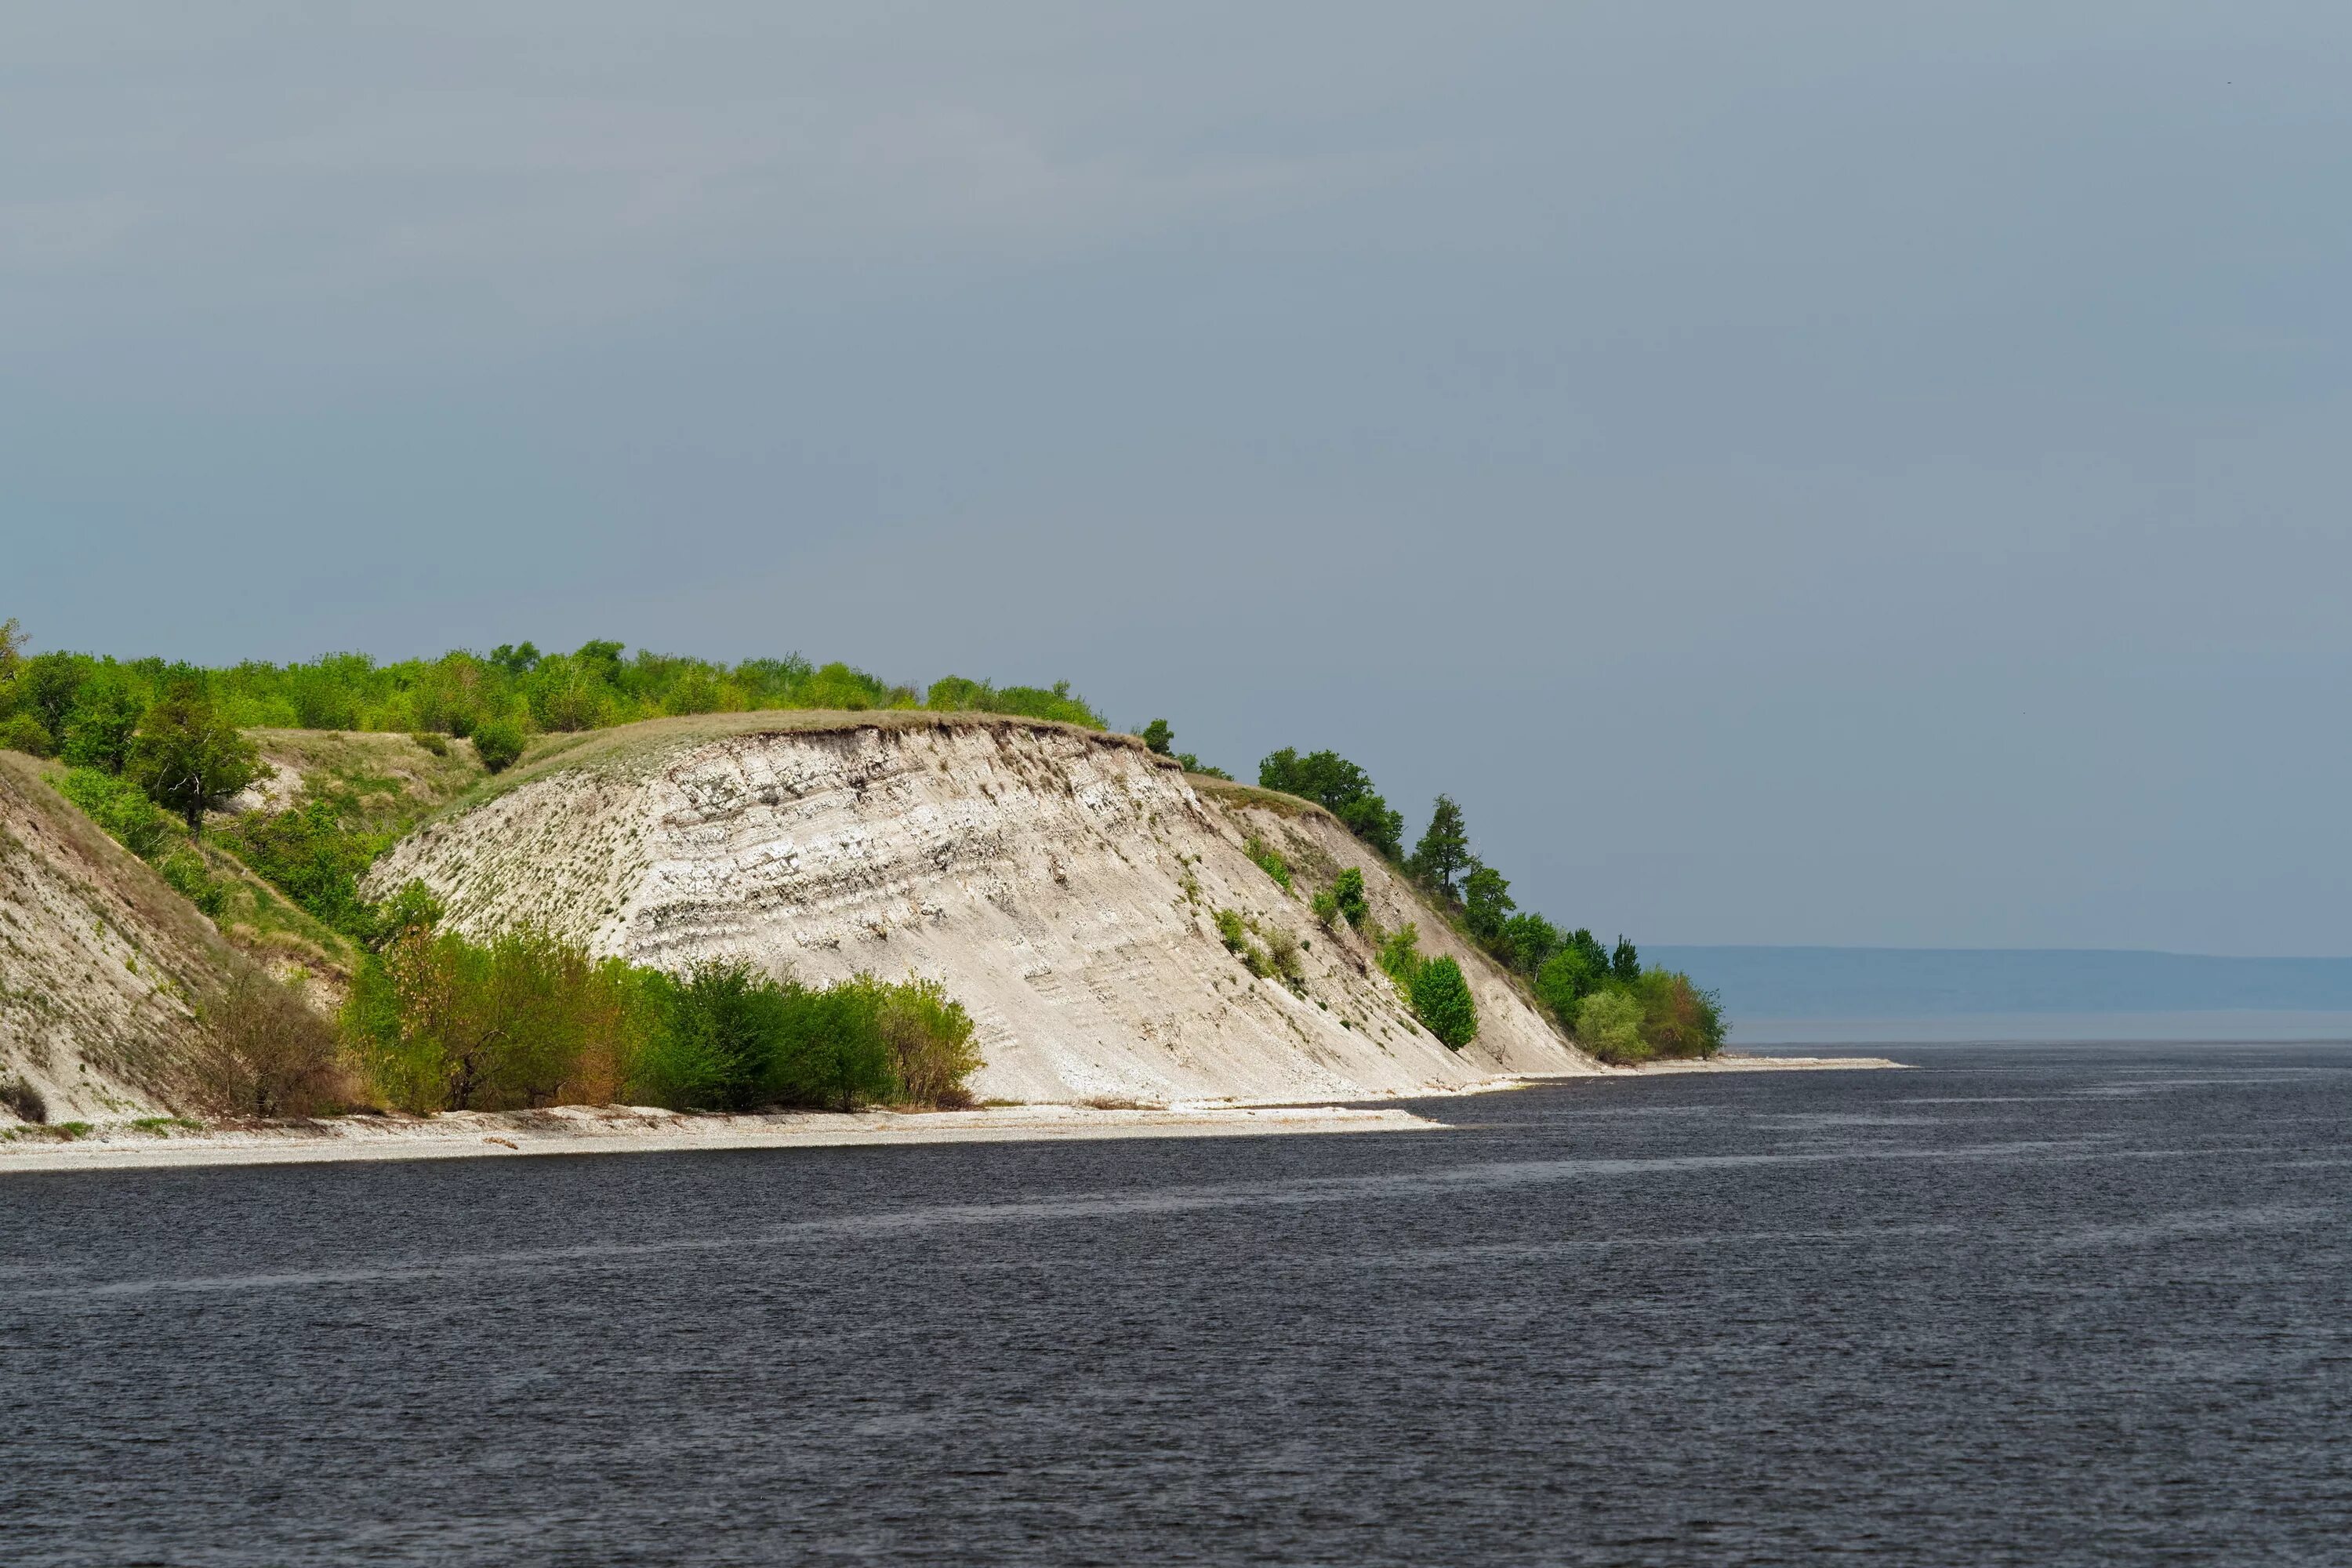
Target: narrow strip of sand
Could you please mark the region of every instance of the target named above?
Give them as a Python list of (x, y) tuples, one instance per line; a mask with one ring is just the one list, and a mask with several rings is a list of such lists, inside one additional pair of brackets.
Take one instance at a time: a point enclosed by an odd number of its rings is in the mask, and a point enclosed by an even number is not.
[(1442, 1125), (1401, 1109), (1216, 1107), (1133, 1110), (1049, 1105), (938, 1112), (871, 1111), (687, 1116), (644, 1107), (569, 1107), (520, 1113), (446, 1112), (429, 1118), (359, 1116), (246, 1127), (101, 1126), (70, 1141), (49, 1134), (0, 1143), (0, 1173), (466, 1158), (1022, 1141), (1263, 1135), (1429, 1130)]
[[(686, 1114), (642, 1106), (562, 1107), (523, 1112), (446, 1112), (426, 1116), (341, 1116), (303, 1122), (202, 1125), (170, 1119), (104, 1123), (84, 1129), (22, 1127), (0, 1137), (0, 1175), (16, 1173), (585, 1154), (1002, 1142), (1273, 1135), (1442, 1130), (1447, 1124), (1395, 1106), (1180, 1104), (1170, 1107), (1037, 1104), (932, 1112), (873, 1110), (849, 1113)], [(1563, 1083), (1612, 1081), (1674, 1073), (1894, 1068), (1901, 1064), (1877, 1058), (1769, 1058), (1726, 1056), (1707, 1060), (1660, 1063), (1569, 1075), (1509, 1075), (1414, 1098), (1443, 1098)]]

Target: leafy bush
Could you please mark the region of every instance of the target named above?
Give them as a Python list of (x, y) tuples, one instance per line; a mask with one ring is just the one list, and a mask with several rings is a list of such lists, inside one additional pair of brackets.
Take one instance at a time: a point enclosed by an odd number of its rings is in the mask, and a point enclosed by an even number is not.
[(1230, 909), (1221, 909), (1214, 912), (1214, 921), (1223, 944), (1240, 960), (1254, 976), (1265, 977), (1278, 973), (1273, 959), (1249, 937), (1253, 923), (1237, 911)]
[(686, 1110), (741, 1110), (754, 1103), (779, 1042), (790, 1033), (789, 998), (783, 986), (743, 963), (706, 963), (680, 980), (664, 976), (653, 983), (662, 1022), (634, 1067), (631, 1082), (634, 1094), (653, 1103)]
[(208, 917), (217, 919), (227, 906), (228, 888), (213, 877), (201, 851), (184, 845), (167, 854), (155, 867), (163, 881)]
[(1316, 893), (1310, 901), (1312, 910), (1318, 921), (1328, 930), (1337, 930), (1342, 919), (1336, 889), (1327, 889)]
[(145, 712), (145, 704), (131, 674), (121, 667), (110, 663), (100, 666), (79, 689), (75, 706), (67, 718), (62, 735), (62, 755), (69, 765), (97, 768), (111, 773), (121, 773), (128, 764), (133, 738)]
[(595, 963), (581, 949), (531, 931), (514, 931), (482, 945), (433, 926), (437, 910), (414, 883), (385, 907), (386, 941), (363, 963), (343, 1012), (345, 1038), (381, 1094), (410, 1110), (508, 1108), (629, 1098), (674, 1109), (742, 1110), (769, 1106), (821, 1106), (843, 1110), (875, 1101), (969, 1105), (965, 1080), (980, 1065), (971, 1017), (935, 982), (887, 983), (864, 973), (833, 987), (813, 988), (737, 963), (708, 963), (679, 978), (612, 959)]
[(1265, 931), (1265, 943), (1267, 965), (1274, 975), (1295, 986), (1303, 982), (1304, 976), (1300, 942), (1296, 935), (1287, 930), (1277, 927)]
[(439, 757), (448, 756), (448, 739), (443, 734), (431, 731), (418, 731), (411, 734), (411, 741), (431, 754)]
[(126, 848), (142, 859), (154, 859), (176, 838), (176, 826), (136, 784), (94, 769), (70, 769), (58, 785), (61, 793)]
[(1233, 909), (1219, 909), (1214, 913), (1213, 919), (1222, 941), (1228, 950), (1238, 954), (1244, 952), (1250, 946), (1244, 917)]
[(1381, 941), (1376, 958), (1380, 966), (1394, 982), (1409, 990), (1423, 962), (1418, 951), (1418, 931), (1415, 923), (1409, 922)]
[(1154, 718), (1137, 733), (1143, 740), (1149, 751), (1158, 755), (1173, 756), (1172, 743), (1173, 731), (1165, 718)]
[(484, 767), (493, 774), (502, 772), (520, 759), (524, 748), (524, 736), (520, 726), (510, 720), (498, 719), (486, 721), (475, 728), (471, 738)]
[(330, 801), (314, 797), (285, 811), (249, 814), (238, 820), (228, 835), (248, 867), (283, 891), (292, 901), (332, 929), (364, 941), (374, 930), (373, 911), (358, 892), (359, 880), (387, 844), (385, 837), (348, 828)]
[(943, 984), (934, 980), (912, 979), (896, 985), (870, 981), (881, 992), (878, 1014), (881, 1033), (898, 1084), (898, 1097), (911, 1104), (950, 1109), (969, 1108), (974, 1100), (964, 1082), (982, 1063), (974, 1041), (975, 1023), (962, 1005), (947, 996)]
[(1465, 978), (1454, 959), (1440, 957), (1419, 964), (1409, 985), (1412, 1009), (1423, 1026), (1451, 1049), (1460, 1050), (1475, 1038), (1477, 1029), (1474, 1000)]
[(615, 961), (593, 963), (583, 951), (532, 931), (511, 932), (485, 946), (425, 925), (409, 925), (362, 961), (342, 1014), (345, 1037), (376, 1088), (393, 1103), (412, 1110), (507, 1109), (590, 1098), (584, 1078), (613, 1079), (620, 1075), (596, 1059), (596, 1048), (626, 1050), (647, 1030), (642, 974)]
[(1598, 989), (1607, 972), (1585, 950), (1573, 945), (1562, 948), (1547, 960), (1536, 976), (1535, 987), (1539, 999), (1554, 1013), (1563, 1026), (1574, 1031), (1582, 1002)]
[(1245, 852), (1254, 862), (1288, 893), (1293, 888), (1292, 872), (1281, 854), (1254, 834), (1245, 840)]
[(1588, 1051), (1604, 1062), (1625, 1064), (1644, 1060), (1652, 1052), (1642, 1036), (1643, 1011), (1641, 1002), (1624, 989), (1611, 987), (1588, 995), (1579, 1005), (1574, 1030), (1575, 1037)]
[(1400, 857), (1402, 820), (1374, 790), (1370, 780), (1361, 768), (1328, 750), (1300, 757), (1293, 748), (1283, 748), (1262, 760), (1259, 773), (1260, 786), (1313, 800), (1328, 810), (1359, 837), (1392, 860)]
[(193, 1055), (192, 1087), (204, 1107), (216, 1113), (269, 1118), (309, 1116), (339, 1108), (355, 1099), (356, 1086), (342, 1060), (333, 1026), (309, 1005), (299, 990), (254, 969), (244, 969), (200, 1009), (198, 1046)]
[(1363, 874), (1360, 868), (1349, 867), (1342, 869), (1334, 882), (1332, 891), (1341, 914), (1350, 924), (1360, 928), (1366, 923), (1370, 913)]
[(35, 716), (29, 713), (17, 712), (0, 720), (0, 750), (9, 750), (43, 757), (52, 755), (56, 744), (49, 733)]
[[(1016, 686), (999, 689), (987, 682), (950, 676), (931, 684), (923, 706), (940, 711), (985, 711), (1062, 721), (1098, 731), (1108, 729), (1107, 722), (1082, 698), (1071, 692), (1069, 680), (1057, 681), (1051, 689)], [(887, 706), (887, 691), (869, 693), (856, 707)], [(1164, 741), (1170, 734), (1164, 721), (1156, 721)], [(847, 667), (827, 667), (845, 670)]]
[(1642, 1007), (1642, 1036), (1653, 1055), (1664, 1058), (1710, 1057), (1721, 1050), (1726, 1034), (1716, 995), (1698, 987), (1684, 973), (1654, 969), (1644, 972), (1631, 991)]

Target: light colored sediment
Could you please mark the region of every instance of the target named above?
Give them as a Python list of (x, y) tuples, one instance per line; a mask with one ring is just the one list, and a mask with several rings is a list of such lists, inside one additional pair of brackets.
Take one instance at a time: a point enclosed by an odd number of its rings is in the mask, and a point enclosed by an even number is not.
[(572, 1107), (522, 1113), (448, 1112), (430, 1117), (339, 1117), (309, 1123), (142, 1131), (124, 1125), (105, 1126), (71, 1142), (20, 1137), (0, 1145), (0, 1176), (18, 1173), (351, 1162), (933, 1143), (1426, 1131), (1441, 1125), (1399, 1108), (1287, 1107), (1185, 1107), (1128, 1110), (1049, 1104), (945, 1112), (791, 1112), (751, 1115), (682, 1115), (650, 1107)]
[(1710, 1058), (1662, 1060), (1640, 1064), (1631, 1068), (1608, 1069), (1612, 1073), (1648, 1076), (1691, 1073), (1897, 1068), (1906, 1064), (1879, 1057), (1769, 1057), (1726, 1053)]
[[(740, 960), (819, 984), (860, 972), (938, 978), (974, 1014), (984, 1066), (972, 1081), (981, 1097), (1034, 1102), (1117, 1097), (1154, 1102), (1368, 1100), (1455, 1089), (1514, 1074), (1596, 1071), (1501, 970), (1465, 942), (1334, 819), (1305, 803), (1192, 779), (1129, 739), (1033, 721), (898, 714), (752, 716), (657, 722), (585, 740), (464, 811), (429, 824), (390, 851), (371, 878), (377, 895), (415, 877), (444, 900), (451, 924), (477, 937), (530, 923), (606, 953), (680, 972), (706, 960)], [(1418, 923), (1425, 953), (1460, 960), (1478, 1001), (1479, 1037), (1465, 1051), (1449, 1051), (1417, 1024), (1360, 932), (1320, 928), (1307, 899), (1347, 864), (1360, 867), (1380, 923)], [(1220, 942), (1213, 917), (1223, 908), (1297, 937), (1304, 949), (1298, 987), (1255, 976)], [(1244, 852), (1252, 832), (1276, 845), (1300, 872), (1287, 893)]]
[[(43, 765), (20, 754), (0, 752), (0, 1079), (22, 1082), (40, 1093), (52, 1121), (156, 1114), (174, 1108), (193, 1018), (192, 1001), (227, 971), (234, 956), (211, 922), (56, 792)], [(0, 1107), (0, 1127), (16, 1121)]]

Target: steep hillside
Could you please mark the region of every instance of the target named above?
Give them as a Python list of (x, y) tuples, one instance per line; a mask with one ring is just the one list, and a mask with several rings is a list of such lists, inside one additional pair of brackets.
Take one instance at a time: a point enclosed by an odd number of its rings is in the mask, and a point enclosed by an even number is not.
[(370, 826), (404, 826), (425, 812), (448, 802), (484, 778), (486, 773), (468, 741), (447, 737), (427, 737), (440, 751), (429, 751), (410, 734), (256, 728), (247, 731), (270, 773), (235, 801), (233, 809), (279, 808), (294, 803), (306, 793), (332, 800)]
[[(0, 1079), (27, 1083), (43, 1097), (51, 1121), (150, 1114), (176, 1108), (194, 998), (214, 985), (235, 960), (212, 923), (48, 786), (37, 763), (18, 753), (0, 752)], [(0, 1106), (0, 1124), (12, 1120)]]
[[(981, 1095), (1019, 1100), (1360, 1097), (1460, 1086), (1508, 1071), (1572, 1072), (1591, 1068), (1482, 956), (1454, 942), (1438, 920), (1327, 816), (1306, 804), (1240, 790), (1210, 793), (1130, 739), (1044, 721), (911, 713), (752, 715), (662, 721), (597, 733), (542, 754), (398, 844), (373, 873), (375, 894), (417, 877), (443, 897), (454, 925), (478, 935), (527, 921), (630, 960), (681, 970), (708, 958), (742, 958), (818, 983), (861, 971), (940, 977), (977, 1017), (987, 1064), (973, 1085)], [(1414, 1023), (1361, 937), (1317, 926), (1305, 899), (1344, 864), (1361, 864), (1379, 920), (1419, 922), (1426, 952), (1457, 956), (1476, 988), (1482, 1032), (1466, 1051), (1450, 1052)], [(1228, 908), (1254, 922), (1253, 942), (1286, 931), (1302, 944), (1296, 985), (1257, 976), (1220, 940), (1214, 916)], [(1244, 851), (1246, 832), (1278, 839), (1308, 875), (1287, 893)]]

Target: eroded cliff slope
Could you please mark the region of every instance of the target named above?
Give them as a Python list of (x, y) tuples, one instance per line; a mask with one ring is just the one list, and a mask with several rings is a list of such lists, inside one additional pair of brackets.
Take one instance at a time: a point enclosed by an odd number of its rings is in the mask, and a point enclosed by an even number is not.
[[(1305, 804), (1194, 782), (1129, 739), (1037, 721), (895, 712), (664, 721), (600, 733), (523, 770), (487, 801), (424, 826), (380, 861), (370, 884), (378, 895), (414, 877), (441, 896), (456, 926), (477, 936), (530, 922), (609, 953), (679, 971), (708, 959), (743, 959), (816, 983), (862, 971), (940, 977), (977, 1018), (986, 1064), (972, 1086), (983, 1097), (1036, 1100), (1116, 1097), (1154, 1100), (1386, 1096), (1465, 1085), (1507, 1072), (1571, 1072), (1591, 1068), (1491, 963), (1462, 944), (1334, 820)], [(1377, 919), (1420, 924), (1425, 952), (1458, 957), (1476, 992), (1481, 1034), (1465, 1051), (1451, 1052), (1416, 1025), (1360, 935), (1321, 929), (1306, 897), (1348, 864), (1362, 866)], [(1219, 939), (1213, 914), (1236, 910), (1264, 932), (1292, 932), (1303, 947), (1297, 984), (1255, 975)], [(1305, 874), (1287, 893), (1244, 851), (1248, 832), (1274, 841)]]
[[(17, 753), (0, 752), (0, 1080), (28, 1084), (45, 1101), (49, 1121), (137, 1116), (176, 1109), (183, 1095), (194, 999), (215, 986), (236, 960), (211, 923), (49, 786), (36, 761)], [(11, 1120), (10, 1109), (0, 1104), (0, 1122)]]

